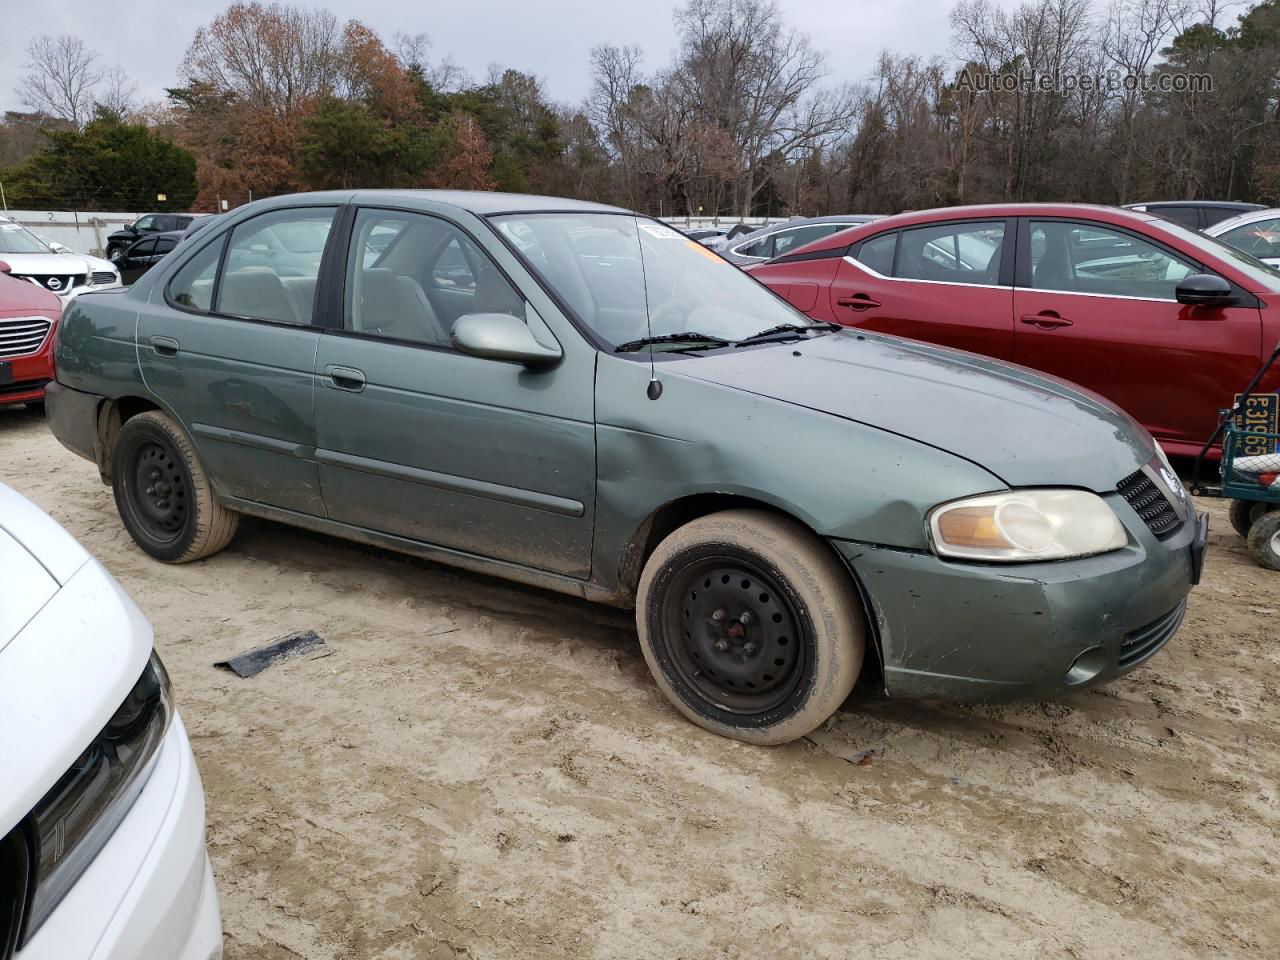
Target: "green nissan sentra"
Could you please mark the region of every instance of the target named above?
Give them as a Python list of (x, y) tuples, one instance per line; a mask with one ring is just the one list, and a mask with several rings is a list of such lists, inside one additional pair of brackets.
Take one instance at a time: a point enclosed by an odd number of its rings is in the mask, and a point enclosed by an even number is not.
[(711, 731), (757, 743), (781, 743), (811, 732), (842, 704), (858, 679), (893, 696), (979, 700), (1051, 695), (1116, 678), (1153, 655), (1177, 630), (1203, 557), (1206, 527), (1146, 431), (1098, 396), (1016, 366), (887, 336), (816, 324), (734, 266), (664, 224), (617, 208), (562, 199), (465, 192), (363, 191), (286, 196), (247, 205), (182, 245), (126, 292), (85, 293), (61, 320), (47, 405), (52, 430), (69, 449), (95, 461), (136, 544), (162, 562), (196, 561), (226, 547), (242, 514), (275, 520), (619, 606), (634, 606), (641, 647), (657, 684), (680, 712)]

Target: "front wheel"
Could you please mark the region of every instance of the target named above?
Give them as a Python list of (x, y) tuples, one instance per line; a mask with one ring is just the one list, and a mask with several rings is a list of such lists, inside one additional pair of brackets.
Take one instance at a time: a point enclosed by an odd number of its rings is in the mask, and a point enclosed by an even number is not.
[(1263, 567), (1272, 570), (1280, 570), (1280, 511), (1272, 511), (1266, 513), (1253, 523), (1248, 535), (1248, 545), (1256, 560)]
[(780, 744), (801, 737), (822, 725), (848, 696), (860, 671), (865, 647), (864, 617), (852, 581), (828, 546), (792, 520), (755, 510), (732, 510), (706, 516), (676, 530), (658, 546), (643, 568), (637, 598), (637, 626), (645, 659), (659, 687), (678, 710), (695, 723), (718, 734), (756, 744)]
[(206, 557), (223, 549), (232, 538), (238, 525), (238, 515), (218, 504), (208, 478), (186, 434), (172, 418), (158, 411), (147, 411), (126, 421), (119, 431), (112, 458), (112, 486), (117, 509), (129, 534), (146, 553), (167, 563), (183, 563)]

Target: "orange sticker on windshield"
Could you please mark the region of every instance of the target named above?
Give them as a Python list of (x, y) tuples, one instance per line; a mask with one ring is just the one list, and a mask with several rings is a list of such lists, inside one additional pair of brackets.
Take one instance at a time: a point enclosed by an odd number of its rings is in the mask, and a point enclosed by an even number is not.
[(719, 263), (725, 263), (726, 261), (708, 248), (694, 240), (686, 239), (684, 244), (713, 261)]

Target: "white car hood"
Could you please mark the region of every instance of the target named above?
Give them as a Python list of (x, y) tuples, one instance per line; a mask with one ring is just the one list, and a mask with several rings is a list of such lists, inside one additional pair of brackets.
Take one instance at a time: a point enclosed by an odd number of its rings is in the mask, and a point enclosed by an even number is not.
[(78, 254), (44, 254), (26, 253), (8, 254), (0, 253), (0, 259), (9, 264), (14, 275), (62, 275), (87, 274), (96, 271), (114, 271), (114, 265), (100, 258)]
[(3, 593), (0, 597), (0, 652), (61, 588), (58, 581), (10, 534), (0, 528), (0, 570), (4, 570)]

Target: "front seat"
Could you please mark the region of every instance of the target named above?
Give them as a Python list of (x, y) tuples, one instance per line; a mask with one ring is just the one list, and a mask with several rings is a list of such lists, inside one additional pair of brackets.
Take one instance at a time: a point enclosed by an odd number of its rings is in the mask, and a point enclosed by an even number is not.
[(1035, 267), (1033, 275), (1033, 283), (1036, 288), (1047, 290), (1071, 290), (1075, 289), (1074, 276), (1067, 247), (1067, 237), (1065, 231), (1053, 230), (1045, 230), (1045, 250)]
[(449, 336), (418, 282), (410, 277), (402, 276), (387, 268), (371, 268), (361, 272), (357, 279), (357, 303), (352, 322), (356, 330), (444, 346), (449, 345)]

